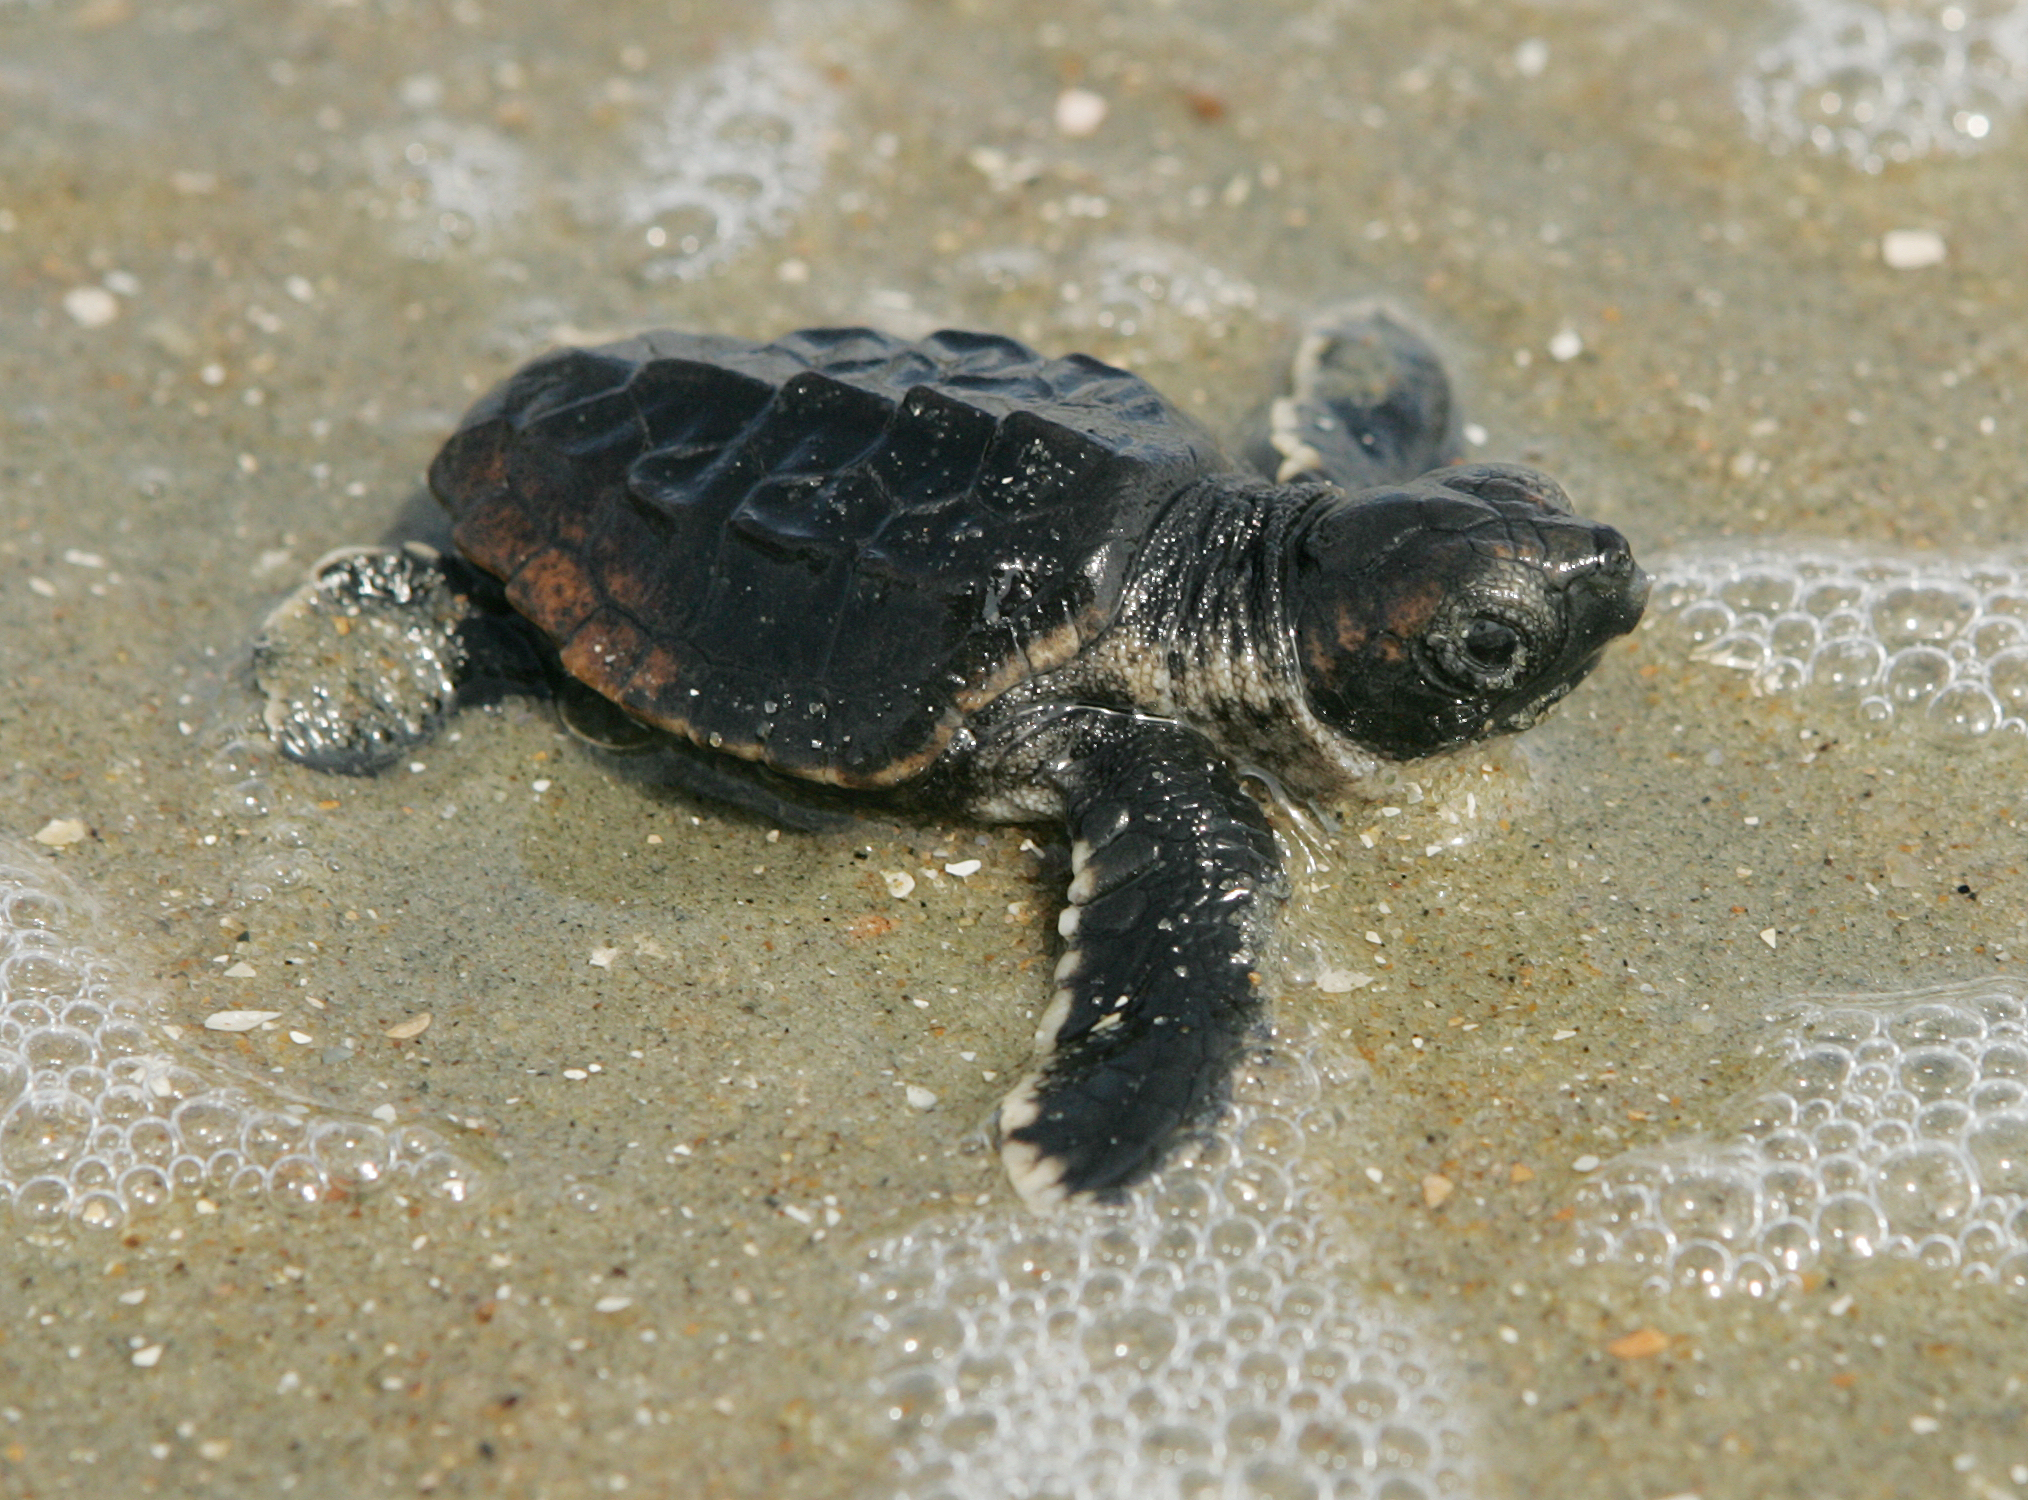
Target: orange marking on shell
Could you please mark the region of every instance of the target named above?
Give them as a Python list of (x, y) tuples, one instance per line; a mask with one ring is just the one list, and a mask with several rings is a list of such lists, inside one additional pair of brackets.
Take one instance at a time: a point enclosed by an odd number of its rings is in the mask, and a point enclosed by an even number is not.
[(488, 496), (471, 505), (453, 528), (453, 537), (461, 552), (475, 564), (500, 578), (510, 577), (544, 546), (546, 539), (514, 495), (504, 492)]
[(574, 631), (560, 653), (562, 665), (573, 676), (615, 700), (631, 678), (635, 663), (649, 647), (648, 638), (630, 619), (609, 606), (598, 609)]
[(654, 559), (638, 555), (630, 559), (632, 565), (602, 569), (601, 581), (612, 601), (640, 618), (653, 618), (663, 606), (659, 596), (663, 579)]
[(551, 546), (529, 557), (507, 583), (507, 597), (514, 607), (555, 639), (568, 638), (595, 609), (600, 599), (589, 576), (572, 554)]
[(658, 643), (650, 646), (635, 664), (622, 699), (624, 705), (641, 717), (661, 727), (674, 730), (680, 719), (665, 706), (674, 703), (677, 691), (685, 685), (687, 663), (666, 645)]

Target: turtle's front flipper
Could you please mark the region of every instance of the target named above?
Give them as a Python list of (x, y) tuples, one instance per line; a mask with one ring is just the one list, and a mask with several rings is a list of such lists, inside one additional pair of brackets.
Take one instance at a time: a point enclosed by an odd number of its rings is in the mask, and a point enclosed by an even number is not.
[(1207, 740), (1175, 722), (1090, 711), (1069, 737), (1072, 748), (1040, 771), (1064, 795), (1075, 876), (1059, 926), (1067, 941), (1051, 1002), (1037, 1031), (1039, 1065), (1002, 1101), (997, 1120), (1002, 1156), (1015, 1188), (1033, 1205), (1079, 1194), (1107, 1195), (1153, 1172), (1179, 1132), (1201, 1122), (1215, 1109), (1262, 1009), (1260, 962), (1273, 909), (1286, 891), (1274, 839), (1262, 812)]
[(1308, 325), (1293, 361), (1291, 394), (1273, 403), (1270, 441), (1280, 460), (1275, 476), (1281, 483), (1303, 478), (1328, 478), (1350, 491), (1406, 481), (1457, 458), (1456, 420), (1451, 386), (1440, 359), (1428, 340), (1401, 314), (1380, 300), (1365, 299), (1328, 310)]

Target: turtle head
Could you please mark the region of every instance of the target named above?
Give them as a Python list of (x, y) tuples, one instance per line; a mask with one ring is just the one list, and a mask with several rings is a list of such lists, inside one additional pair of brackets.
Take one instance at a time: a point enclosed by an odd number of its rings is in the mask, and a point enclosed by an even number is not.
[(1437, 470), (1405, 486), (1322, 500), (1299, 524), (1290, 546), (1288, 582), (1291, 616), (1307, 700), (1321, 721), (1359, 746), (1392, 759), (1413, 758), (1533, 724), (1595, 667), (1608, 643), (1639, 623), (1650, 583), (1617, 530), (1575, 517), (1560, 486), (1539, 472), (1513, 465), (1485, 464)]

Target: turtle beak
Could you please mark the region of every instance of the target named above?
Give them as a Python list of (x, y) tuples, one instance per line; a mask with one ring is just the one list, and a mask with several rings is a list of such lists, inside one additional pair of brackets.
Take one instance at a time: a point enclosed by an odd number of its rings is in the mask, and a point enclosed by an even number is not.
[(1624, 538), (1613, 527), (1590, 526), (1586, 557), (1563, 575), (1566, 633), (1561, 663), (1545, 675), (1532, 698), (1501, 716), (1492, 725), (1498, 732), (1509, 733), (1531, 728), (1597, 666), (1612, 640), (1633, 630), (1641, 619), (1652, 588), (1652, 578), (1636, 564)]
[(1610, 526), (1591, 527), (1591, 556), (1587, 565), (1567, 578), (1571, 634), (1574, 641), (1600, 645), (1637, 627), (1652, 589), (1652, 577), (1638, 566), (1624, 537)]

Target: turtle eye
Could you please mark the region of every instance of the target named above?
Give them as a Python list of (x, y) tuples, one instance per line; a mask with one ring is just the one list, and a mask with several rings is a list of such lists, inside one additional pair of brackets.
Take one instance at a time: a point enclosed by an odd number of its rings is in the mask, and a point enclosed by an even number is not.
[(1521, 637), (1512, 627), (1497, 619), (1482, 617), (1473, 621), (1466, 630), (1462, 644), (1464, 655), (1473, 667), (1490, 675), (1502, 674), (1512, 667), (1521, 648)]

